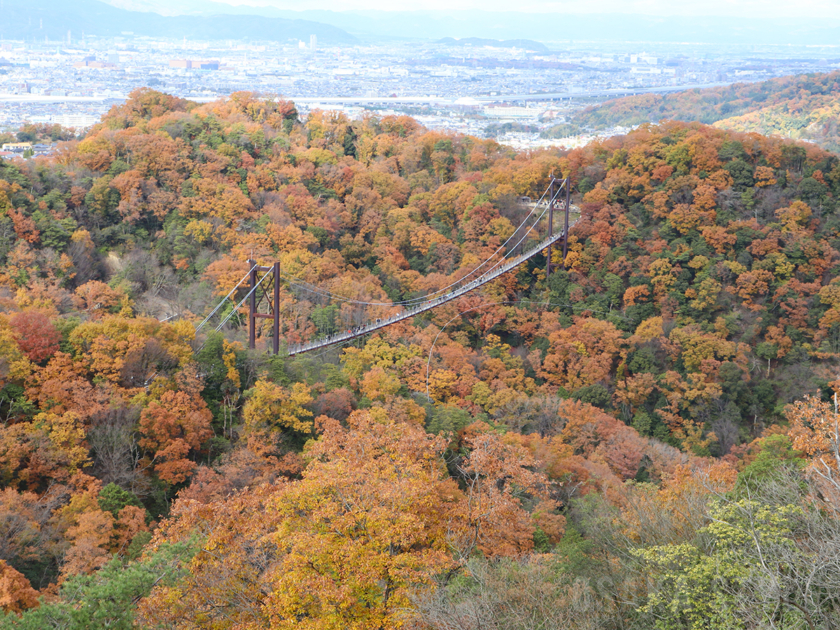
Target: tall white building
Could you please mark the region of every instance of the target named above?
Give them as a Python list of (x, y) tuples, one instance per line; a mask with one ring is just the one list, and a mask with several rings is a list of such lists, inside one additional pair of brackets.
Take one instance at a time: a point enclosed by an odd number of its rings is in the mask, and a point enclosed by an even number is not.
[(52, 116), (52, 122), (67, 128), (86, 129), (99, 122), (99, 117), (91, 115), (81, 114), (62, 114)]
[(314, 52), (317, 48), (317, 37), (315, 34), (311, 34), (310, 37), (310, 49)]

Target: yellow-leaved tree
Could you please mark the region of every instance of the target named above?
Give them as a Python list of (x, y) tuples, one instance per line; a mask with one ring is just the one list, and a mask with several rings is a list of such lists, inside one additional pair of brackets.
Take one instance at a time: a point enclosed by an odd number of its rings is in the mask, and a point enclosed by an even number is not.
[(448, 474), (442, 456), (447, 440), (427, 434), (420, 425), (395, 422), (381, 409), (355, 411), (345, 424), (325, 418), (320, 426), (322, 438), (309, 443), (305, 454), (310, 461), (300, 481), (266, 485), (208, 505), (185, 499), (175, 504), (172, 517), (157, 533), (152, 546), (198, 538), (202, 548), (189, 564), (184, 579), (172, 586), (159, 586), (140, 604), (140, 625), (176, 628), (268, 628), (301, 630), (333, 628), (399, 628), (402, 624), (401, 612), (409, 606), (409, 589), (430, 583), (434, 575), (454, 566), (446, 544), (454, 528), (464, 530), (464, 496)]
[(267, 380), (259, 379), (248, 393), (248, 399), (243, 410), (243, 416), (246, 434), (256, 431), (274, 431), (286, 429), (307, 433), (313, 429), (312, 412), (305, 408), (313, 400), (308, 386), (302, 383), (295, 383), (289, 391)]

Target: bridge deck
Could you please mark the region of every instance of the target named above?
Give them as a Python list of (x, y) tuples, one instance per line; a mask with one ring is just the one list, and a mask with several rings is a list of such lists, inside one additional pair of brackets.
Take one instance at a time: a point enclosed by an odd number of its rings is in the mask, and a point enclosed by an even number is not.
[(338, 333), (303, 344), (295, 344), (288, 347), (288, 356), (293, 356), (344, 342), (370, 333), (415, 316), (458, 298), (504, 274), (528, 260), (563, 238), (565, 232), (561, 230), (524, 253), (485, 273), (474, 280), (442, 296), (422, 303), (386, 318), (382, 318), (363, 326), (355, 327), (351, 330)]

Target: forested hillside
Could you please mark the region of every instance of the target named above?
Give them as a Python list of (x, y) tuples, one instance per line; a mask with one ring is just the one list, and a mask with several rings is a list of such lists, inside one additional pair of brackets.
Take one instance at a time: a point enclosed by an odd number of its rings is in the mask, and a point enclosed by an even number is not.
[(739, 83), (715, 88), (697, 89), (663, 95), (649, 94), (616, 99), (580, 112), (568, 123), (546, 133), (550, 136), (561, 137), (585, 128), (598, 130), (615, 126), (630, 126), (666, 120), (697, 121), (726, 129), (807, 140), (832, 151), (840, 151), (840, 134), (837, 127), (837, 119), (840, 112), (840, 70), (828, 73), (788, 76), (755, 83)]
[[(348, 121), (342, 114), (314, 112), (302, 123), (293, 104), (241, 93), (205, 106), (140, 89), (82, 139), (64, 142), (57, 157), (0, 163), (0, 605), (8, 628), (642, 628), (831, 627), (840, 623), (837, 583), (840, 542), (837, 415), (830, 402), (840, 385), (839, 160), (821, 148), (675, 121), (570, 151), (518, 153), (489, 140), (431, 132), (405, 116)], [(572, 232), (567, 268), (547, 277), (540, 257), (457, 301), (331, 353), (291, 359), (267, 354), (270, 327), (261, 329), (256, 351), (247, 351), (240, 317), (218, 333), (195, 335), (196, 325), (248, 270), (246, 259), (281, 263), (285, 274), (357, 301), (396, 302), (445, 287), (497, 250), (526, 213), (518, 197), (539, 197), (552, 174), (571, 177), (581, 217)], [(280, 296), (282, 342), (298, 342), (358, 324), (370, 311), (286, 284)]]

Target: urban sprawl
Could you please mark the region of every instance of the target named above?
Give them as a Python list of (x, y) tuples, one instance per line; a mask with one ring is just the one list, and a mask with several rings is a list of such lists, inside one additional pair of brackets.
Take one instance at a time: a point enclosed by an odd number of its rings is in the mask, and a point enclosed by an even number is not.
[[(78, 38), (69, 33), (64, 41), (23, 42), (10, 40), (0, 41), (0, 130), (15, 130), (25, 123), (57, 124), (83, 132), (135, 88), (146, 87), (204, 102), (245, 90), (293, 99), (302, 115), (315, 108), (338, 110), (353, 118), (368, 114), (410, 114), (428, 127), (496, 138), (519, 149), (561, 144), (572, 146), (588, 142), (593, 136), (585, 132), (568, 138), (544, 138), (540, 132), (565, 121), (571, 112), (616, 96), (760, 80), (797, 73), (827, 70), (840, 64), (831, 47), (749, 46), (724, 48), (695, 44), (652, 44), (644, 49), (638, 44), (562, 42), (512, 48), (492, 45), (464, 45), (452, 40), (441, 42), (393, 42), (377, 45), (337, 46), (319, 44), (316, 37), (284, 44), (152, 39), (126, 33), (122, 38)], [(3, 146), (3, 156), (44, 153), (44, 147)], [(623, 129), (599, 131), (607, 136)]]

